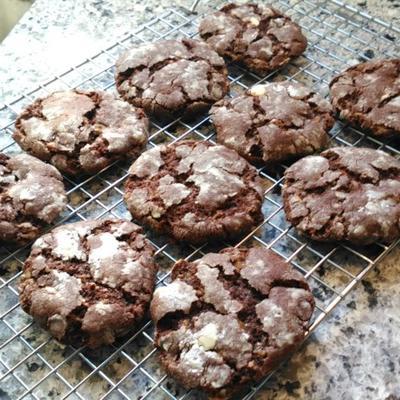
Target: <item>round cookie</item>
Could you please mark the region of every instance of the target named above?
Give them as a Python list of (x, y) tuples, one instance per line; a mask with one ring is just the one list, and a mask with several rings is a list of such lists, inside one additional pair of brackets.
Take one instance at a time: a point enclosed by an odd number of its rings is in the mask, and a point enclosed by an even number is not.
[(57, 167), (60, 171), (71, 175), (96, 173), (118, 159), (137, 156), (147, 142), (148, 120), (142, 110), (134, 107), (106, 92), (87, 92), (74, 90), (72, 91), (56, 92), (36, 101), (25, 109), (16, 121), (16, 129), (13, 136), (17, 143), (26, 151), (43, 160), (48, 161)]
[(24, 270), (20, 283), (20, 300), (22, 308), (33, 317), (59, 341), (76, 346), (86, 345), (92, 348), (113, 343), (117, 337), (123, 335), (136, 326), (145, 314), (152, 296), (156, 273), (156, 266), (153, 259), (153, 248), (141, 233), (141, 228), (130, 222), (122, 220), (97, 220), (64, 225), (39, 238), (33, 245), (31, 253), (24, 266)]
[(125, 52), (116, 63), (116, 82), (118, 91), (124, 99), (133, 104), (144, 108), (146, 112), (151, 114), (160, 119), (172, 119), (180, 116), (186, 119), (191, 119), (199, 113), (206, 111), (212, 104), (225, 96), (229, 88), (224, 60), (204, 42), (191, 39), (165, 40), (141, 45)]
[(145, 152), (131, 166), (125, 188), (125, 201), (134, 218), (161, 233), (165, 233), (176, 239), (194, 243), (217, 239), (231, 239), (248, 232), (262, 219), (261, 207), (263, 199), (263, 190), (256, 169), (234, 151), (220, 145), (215, 146), (208, 142), (182, 141), (167, 146), (161, 145)]
[(333, 79), (330, 84), (330, 91), (332, 104), (341, 118), (347, 120), (353, 125), (367, 130), (377, 136), (386, 136), (395, 134), (400, 135), (400, 59), (392, 59), (390, 60), (375, 60), (359, 64), (348, 69)]
[(210, 112), (216, 130), (218, 142), (237, 151), (241, 155), (252, 162), (269, 164), (309, 154), (321, 149), (327, 144), (328, 138), (327, 133), (334, 124), (333, 112), (329, 102), (307, 87), (299, 83), (285, 81), (254, 86), (243, 95), (230, 99), (224, 99), (215, 104)]
[(261, 247), (248, 248), (228, 248), (218, 253), (210, 253), (193, 262), (181, 260), (176, 263), (172, 271), (172, 282), (166, 286), (156, 289), (151, 305), (151, 314), (156, 326), (155, 342), (160, 349), (160, 359), (167, 372), (186, 387), (205, 390), (215, 398), (226, 398), (250, 383), (261, 379), (273, 369), (303, 341), (314, 307), (314, 300), (308, 285), (303, 276), (272, 251)]
[(240, 61), (250, 69), (262, 74), (275, 70), (286, 64), (293, 58), (302, 54), (307, 46), (307, 41), (298, 25), (287, 16), (270, 6), (259, 4), (231, 4), (226, 5), (216, 12), (205, 17), (201, 22), (199, 28), (200, 36), (221, 55), (226, 56), (236, 61)]
[(284, 208), (287, 219), (301, 232), (315, 240), (324, 241), (333, 241), (344, 240), (357, 244), (366, 244), (378, 241), (388, 242), (400, 237), (400, 162), (391, 156), (382, 151), (365, 148), (336, 147), (325, 151), (318, 156), (308, 156), (298, 161), (286, 170), (283, 191)]
[(10, 242), (20, 244), (24, 244), (38, 237), (44, 227), (54, 221), (66, 207), (67, 199), (61, 175), (54, 167), (26, 154), (22, 154), (10, 157), (0, 152), (0, 242)]

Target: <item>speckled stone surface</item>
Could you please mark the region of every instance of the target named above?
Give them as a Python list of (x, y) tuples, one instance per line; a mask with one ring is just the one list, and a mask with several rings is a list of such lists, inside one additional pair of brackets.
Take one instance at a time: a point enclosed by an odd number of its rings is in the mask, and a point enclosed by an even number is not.
[[(323, 323), (286, 365), (274, 376), (255, 398), (261, 400), (278, 399), (347, 400), (400, 399), (400, 313), (400, 286), (398, 282), (400, 274), (400, 250), (396, 249), (337, 307), (329, 319)], [(163, 11), (171, 4), (167, 1), (112, 0), (64, 1), (36, 0), (35, 4), (0, 46), (0, 103), (7, 102), (53, 75), (61, 73), (71, 65), (76, 64), (117, 38)], [(94, 366), (98, 366), (112, 354), (114, 348), (106, 348), (96, 352), (85, 350), (79, 355), (69, 348), (52, 341), (40, 348), (38, 355), (32, 356), (17, 369), (16, 376), (9, 376), (0, 383), (0, 399), (16, 399), (25, 391), (19, 380), (32, 383), (43, 380), (28, 398), (42, 398), (57, 399), (66, 394), (82, 379), (87, 379), (79, 388), (79, 396), (75, 394), (68, 399), (98, 399), (106, 393), (112, 383), (116, 383), (141, 360), (142, 362), (108, 398), (119, 399), (128, 394), (131, 399), (136, 399), (154, 384), (145, 373), (150, 372), (156, 380), (161, 379), (165, 373), (160, 369), (149, 338), (152, 333), (152, 326), (146, 326), (145, 334), (133, 339), (124, 348), (124, 352), (106, 363), (95, 374), (90, 374)], [(21, 340), (12, 340), (9, 345), (0, 348), (0, 375), (7, 370), (6, 365), (12, 365), (30, 354), (26, 343), (39, 347), (49, 335), (34, 325), (25, 330)], [(397, 26), (400, 20), (400, 1), (352, 0), (347, 3)], [(0, 344), (4, 342), (14, 334), (10, 327), (21, 329), (32, 320), (17, 307), (0, 325)], [(15, 279), (10, 285), (14, 290), (0, 290), (0, 315), (17, 303)], [(14, 260), (0, 267), (0, 277), (7, 280), (16, 273), (20, 263)], [(179, 397), (185, 392), (168, 379), (163, 381), (163, 386)], [(76, 208), (89, 198), (72, 191), (69, 201)], [(166, 399), (170, 398), (159, 386), (145, 397), (151, 399)], [(94, 201), (83, 212), (83, 217), (98, 216), (99, 208)], [(104, 183), (95, 180), (86, 189), (93, 194), (104, 188)], [(355, 272), (351, 257), (339, 260), (349, 270)], [(121, 198), (118, 193), (108, 199), (103, 196), (99, 199), (108, 205)], [(58, 375), (47, 376), (51, 367), (63, 362)], [(174, 3), (177, 8), (190, 5), (190, 1), (179, 0)], [(265, 241), (271, 241), (271, 232), (265, 230), (262, 234)], [(126, 210), (117, 208), (119, 217), (128, 217)], [(338, 288), (343, 286), (342, 278), (337, 277)], [(106, 178), (110, 181), (117, 179), (109, 173)], [(189, 254), (182, 249), (176, 257)], [(1, 138), (1, 145), (7, 143), (8, 138)], [(199, 399), (198, 393), (186, 398)], [(321, 271), (326, 278), (330, 271)], [(398, 40), (389, 35), (388, 41)], [(332, 51), (336, 52), (335, 45), (331, 43)], [(107, 383), (105, 375), (113, 380)], [(272, 210), (265, 209), (266, 216)]]

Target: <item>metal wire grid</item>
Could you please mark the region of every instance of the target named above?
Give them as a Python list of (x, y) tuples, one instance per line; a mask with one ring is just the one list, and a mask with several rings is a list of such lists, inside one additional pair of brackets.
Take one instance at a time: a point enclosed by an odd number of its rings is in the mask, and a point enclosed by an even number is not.
[[(37, 399), (49, 397), (60, 399), (198, 399), (200, 395), (192, 391), (186, 391), (165, 375), (158, 365), (151, 321), (145, 321), (140, 329), (109, 347), (95, 352), (84, 348), (77, 349), (60, 345), (23, 313), (18, 302), (17, 284), (21, 267), (29, 251), (29, 246), (14, 248), (3, 246), (0, 250), (0, 397), (6, 392), (13, 399)], [(344, 69), (349, 62), (365, 60), (375, 56), (395, 57), (399, 55), (394, 43), (400, 38), (400, 31), (382, 21), (374, 19), (338, 1), (302, 1), (280, 0), (276, 6), (299, 22), (308, 37), (309, 45), (307, 52), (284, 68), (262, 78), (234, 64), (228, 65), (232, 97), (258, 82), (290, 79), (306, 83), (327, 96), (327, 85), (333, 75)], [(323, 321), (353, 288), (398, 242), (388, 245), (378, 244), (364, 249), (343, 244), (335, 245), (310, 242), (298, 235), (286, 222), (283, 214), (280, 193), (284, 164), (274, 171), (258, 170), (265, 186), (264, 222), (239, 242), (226, 245), (261, 245), (272, 249), (292, 263), (308, 280), (316, 298), (317, 306), (310, 333)], [(195, 36), (199, 17), (183, 10), (171, 9), (105, 49), (62, 74), (54, 77), (33, 90), (0, 107), (0, 146), (5, 153), (14, 154), (21, 151), (11, 138), (15, 117), (23, 107), (38, 97), (55, 90), (73, 87), (114, 90), (113, 67), (116, 57), (125, 49), (138, 43), (168, 38)], [(119, 161), (94, 176), (84, 179), (65, 177), (69, 199), (68, 210), (56, 224), (109, 216), (130, 218), (122, 200), (123, 186), (129, 164)], [(215, 142), (214, 132), (208, 118), (204, 116), (190, 124), (177, 120), (165, 125), (152, 121), (149, 146), (190, 138)], [(155, 248), (159, 264), (158, 285), (168, 282), (170, 268), (178, 258), (192, 259), (214, 249), (211, 243), (199, 247), (171, 245), (166, 238), (147, 233)], [(399, 144), (392, 140), (381, 142), (339, 122), (331, 129), (331, 145), (364, 146), (383, 149), (396, 157), (400, 157)], [(249, 391), (243, 398), (247, 400), (258, 396), (269, 377)]]

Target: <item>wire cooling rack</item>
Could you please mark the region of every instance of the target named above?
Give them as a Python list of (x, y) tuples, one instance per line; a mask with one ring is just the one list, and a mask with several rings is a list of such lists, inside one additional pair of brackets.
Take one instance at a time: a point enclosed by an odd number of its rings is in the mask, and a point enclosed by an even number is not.
[[(17, 284), (23, 262), (29, 252), (29, 247), (17, 248), (0, 246), (0, 398), (23, 399), (55, 398), (60, 399), (200, 399), (201, 394), (185, 390), (165, 375), (158, 362), (153, 340), (153, 326), (149, 320), (144, 321), (140, 329), (119, 340), (112, 346), (94, 352), (84, 348), (77, 349), (59, 344), (33, 322), (21, 309), (18, 302)], [(309, 41), (307, 52), (284, 68), (263, 77), (250, 73), (236, 64), (228, 65), (232, 97), (258, 82), (285, 80), (289, 79), (305, 83), (326, 96), (328, 84), (333, 75), (354, 63), (376, 57), (398, 57), (399, 30), (338, 1), (298, 1), (283, 0), (275, 2), (275, 6), (294, 18), (302, 27)], [(265, 186), (264, 222), (239, 243), (229, 245), (258, 245), (268, 247), (284, 257), (308, 279), (318, 306), (310, 329), (311, 333), (354, 287), (398, 242), (388, 245), (378, 244), (364, 248), (340, 244), (336, 245), (311, 242), (298, 235), (284, 219), (280, 194), (282, 175), (286, 166), (282, 165), (272, 172), (261, 168), (259, 172)], [(4, 153), (15, 154), (21, 151), (11, 138), (14, 121), (21, 109), (36, 98), (55, 90), (74, 87), (102, 89), (114, 91), (114, 62), (121, 52), (139, 43), (166, 38), (192, 37), (196, 35), (200, 14), (199, 6), (196, 15), (184, 9), (171, 9), (61, 75), (55, 76), (35, 89), (0, 107), (0, 147)], [(69, 197), (68, 211), (58, 220), (57, 224), (110, 216), (130, 219), (122, 200), (123, 185), (130, 163), (117, 162), (94, 176), (84, 179), (64, 177)], [(204, 115), (190, 125), (178, 120), (166, 125), (152, 121), (149, 146), (189, 138), (214, 142), (214, 132), (208, 117)], [(158, 286), (168, 282), (170, 268), (178, 258), (197, 258), (214, 247), (209, 243), (199, 248), (171, 244), (166, 239), (146, 232), (156, 248), (159, 265)], [(382, 142), (338, 122), (330, 133), (330, 145), (363, 146), (383, 149), (396, 157), (400, 155), (399, 144), (392, 140)], [(243, 399), (260, 398), (260, 389), (269, 377), (264, 382), (250, 389)], [(222, 2), (213, 2), (213, 7), (220, 6)], [(201, 3), (202, 13), (208, 8)]]

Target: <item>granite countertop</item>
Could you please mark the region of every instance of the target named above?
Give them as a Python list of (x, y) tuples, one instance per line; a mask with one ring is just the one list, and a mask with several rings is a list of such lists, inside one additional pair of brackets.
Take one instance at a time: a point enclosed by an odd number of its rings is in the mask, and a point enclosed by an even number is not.
[[(400, 291), (398, 281), (400, 274), (400, 249), (397, 248), (374, 269), (368, 276), (335, 310), (331, 317), (321, 325), (285, 367), (276, 374), (256, 399), (313, 399), (317, 400), (400, 399)], [(9, 102), (19, 94), (33, 88), (50, 76), (61, 73), (69, 67), (76, 64), (125, 33), (132, 30), (155, 14), (159, 14), (171, 5), (168, 1), (146, 0), (92, 0), (88, 1), (60, 0), (37, 0), (29, 11), (0, 46), (0, 103)], [(400, 3), (396, 0), (353, 0), (347, 2), (389, 23), (400, 26)], [(11, 381), (3, 385), (0, 381), (0, 399), (16, 398)], [(65, 374), (75, 384), (80, 377), (80, 363), (76, 362)], [(102, 381), (100, 377), (93, 385), (87, 388), (88, 398), (95, 398)], [(49, 383), (47, 394), (43, 397), (56, 399), (59, 393), (55, 383)], [(190, 0), (179, 0), (174, 3), (175, 7), (190, 6)], [(41, 373), (37, 363), (28, 373)], [(54, 352), (52, 359), (58, 359)]]

